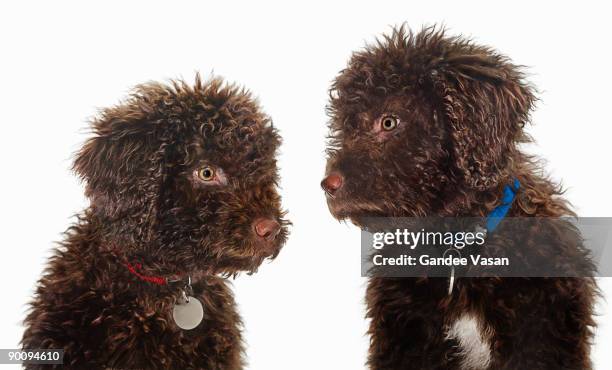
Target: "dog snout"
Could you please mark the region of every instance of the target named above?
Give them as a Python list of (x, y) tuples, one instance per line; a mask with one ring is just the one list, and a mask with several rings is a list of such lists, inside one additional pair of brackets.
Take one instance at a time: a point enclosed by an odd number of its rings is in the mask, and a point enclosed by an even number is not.
[(331, 173), (322, 180), (321, 185), (323, 189), (328, 195), (333, 196), (342, 186), (344, 181), (342, 176), (337, 173)]
[(274, 240), (281, 230), (281, 226), (279, 222), (273, 219), (260, 218), (256, 220), (253, 224), (253, 228), (257, 236), (264, 239), (269, 240)]

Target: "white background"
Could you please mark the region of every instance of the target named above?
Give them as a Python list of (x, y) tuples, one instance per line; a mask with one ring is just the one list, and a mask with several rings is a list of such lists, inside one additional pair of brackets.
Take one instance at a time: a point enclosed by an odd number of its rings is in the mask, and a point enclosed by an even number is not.
[[(548, 170), (568, 187), (567, 196), (582, 216), (610, 216), (610, 89), (611, 85), (609, 9), (583, 0), (573, 5), (538, 2), (428, 2), (303, 2), (299, 4), (250, 2), (159, 2), (145, 1), (61, 2), (3, 1), (0, 7), (0, 228), (0, 281), (3, 299), (0, 304), (0, 348), (16, 348), (23, 329), (21, 324), (27, 303), (53, 244), (72, 221), (71, 216), (87, 206), (81, 185), (69, 171), (72, 155), (82, 143), (87, 121), (99, 108), (116, 103), (137, 83), (179, 77), (192, 81), (196, 70), (207, 76), (212, 72), (243, 84), (253, 90), (285, 138), (280, 159), (284, 203), (294, 224), (288, 244), (275, 262), (262, 267), (256, 276), (240, 276), (235, 283), (235, 291), (246, 328), (247, 353), (251, 369), (362, 369), (368, 345), (363, 303), (365, 280), (360, 278), (358, 229), (332, 220), (318, 184), (323, 174), (327, 91), (330, 81), (345, 64), (351, 53), (391, 26), (406, 21), (413, 27), (442, 22), (454, 33), (466, 34), (511, 56), (516, 63), (529, 66), (530, 79), (541, 89), (541, 99), (529, 130), (539, 143), (530, 150), (549, 160)], [(599, 326), (592, 355), (597, 369), (609, 369), (612, 364), (609, 348), (612, 343), (612, 308), (602, 300), (597, 309)], [(612, 296), (612, 279), (599, 281), (606, 297)]]

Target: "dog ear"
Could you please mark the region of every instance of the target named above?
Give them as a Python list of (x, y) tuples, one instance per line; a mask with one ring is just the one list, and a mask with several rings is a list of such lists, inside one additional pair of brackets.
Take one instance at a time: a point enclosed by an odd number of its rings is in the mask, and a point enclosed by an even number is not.
[(532, 88), (524, 83), (522, 74), (517, 67), (511, 64), (503, 57), (495, 54), (488, 49), (472, 47), (467, 55), (464, 51), (455, 55), (450, 54), (429, 72), (435, 93), (439, 99), (438, 110), (447, 123), (450, 134), (454, 166), (458, 176), (463, 179), (468, 186), (480, 190), (484, 190), (494, 186), (509, 176), (509, 162), (516, 143), (524, 139), (522, 128), (529, 119), (529, 114), (535, 100)]
[(86, 183), (86, 195), (90, 198), (92, 209), (102, 217), (112, 219), (127, 218), (141, 222), (147, 222), (155, 219), (163, 173), (162, 172), (164, 149), (155, 133), (155, 126), (133, 112), (122, 111), (120, 107), (105, 111), (100, 119), (93, 122), (94, 136), (88, 140), (77, 154), (72, 168)]

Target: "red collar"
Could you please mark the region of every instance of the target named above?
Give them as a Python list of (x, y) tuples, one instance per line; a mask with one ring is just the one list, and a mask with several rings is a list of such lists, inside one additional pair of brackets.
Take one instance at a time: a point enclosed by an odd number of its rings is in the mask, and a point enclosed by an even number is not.
[(142, 280), (148, 282), (158, 285), (167, 285), (169, 281), (168, 278), (161, 277), (159, 276), (145, 275), (138, 271), (142, 271), (142, 264), (138, 262), (133, 264), (125, 261), (125, 265), (130, 273), (136, 276)]
[(125, 266), (130, 273), (140, 279), (146, 282), (162, 286), (171, 284), (172, 283), (187, 282), (191, 283), (191, 278), (188, 276), (183, 278), (181, 274), (175, 274), (167, 277), (151, 275), (147, 275), (143, 273), (143, 266), (141, 262), (129, 262), (128, 259), (123, 256), (115, 250), (110, 252), (118, 259), (122, 261), (121, 263)]

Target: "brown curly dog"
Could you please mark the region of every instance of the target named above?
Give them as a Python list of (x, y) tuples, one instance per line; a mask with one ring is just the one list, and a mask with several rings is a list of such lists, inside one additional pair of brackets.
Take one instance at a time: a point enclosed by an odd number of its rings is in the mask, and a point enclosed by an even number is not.
[[(278, 179), (275, 156), (280, 139), (271, 122), (248, 92), (216, 78), (203, 83), (198, 76), (193, 87), (179, 81), (167, 85), (151, 83), (138, 86), (126, 102), (105, 110), (91, 123), (95, 136), (87, 141), (75, 160), (74, 169), (86, 182), (86, 194), (92, 203), (68, 230), (65, 239), (57, 249), (40, 281), (27, 320), (22, 346), (29, 349), (64, 349), (64, 365), (56, 368), (85, 369), (239, 369), (243, 367), (240, 321), (231, 291), (224, 277), (236, 275), (241, 271), (255, 272), (264, 259), (276, 257), (287, 236), (286, 224), (276, 188)], [(174, 317), (175, 304), (185, 302), (185, 295), (202, 303), (203, 316), (195, 328), (182, 329)], [(28, 365), (29, 369), (49, 369), (50, 365)]]
[[(543, 175), (537, 160), (523, 153), (518, 144), (530, 141), (523, 130), (535, 101), (534, 90), (525, 81), (520, 69), (499, 53), (463, 38), (446, 36), (442, 29), (427, 28), (415, 34), (401, 26), (373, 45), (355, 53), (333, 83), (329, 108), (331, 135), (326, 176), (322, 183), (331, 213), (338, 219), (348, 219), (361, 227), (366, 217), (468, 216), (483, 217), (500, 205), (504, 187), (518, 179), (520, 187), (508, 213), (512, 217), (555, 217), (573, 215), (566, 201), (560, 197), (561, 188)], [(366, 298), (371, 340), (368, 363), (372, 369), (512, 369), (590, 369), (589, 351), (593, 325), (593, 306), (597, 289), (591, 274), (580, 277), (552, 278), (525, 277), (509, 278), (461, 278), (456, 281), (452, 294), (448, 294), (449, 278), (370, 278)], [(562, 242), (581, 238), (558, 233), (559, 248), (580, 250), (580, 246)], [(537, 235), (524, 231), (526, 241)]]

